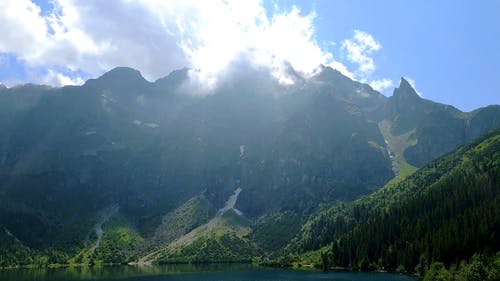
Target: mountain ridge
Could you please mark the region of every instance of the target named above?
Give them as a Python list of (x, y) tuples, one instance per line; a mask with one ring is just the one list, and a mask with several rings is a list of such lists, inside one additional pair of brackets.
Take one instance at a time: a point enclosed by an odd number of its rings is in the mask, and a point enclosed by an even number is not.
[[(258, 255), (269, 256), (279, 253), (298, 232), (309, 216), (338, 201), (349, 202), (379, 189), (392, 179), (402, 180), (424, 165), (472, 139), (500, 126), (500, 106), (491, 106), (468, 113), (415, 96), (410, 84), (402, 81), (401, 89), (411, 91), (412, 102), (398, 104), (397, 97), (385, 97), (367, 85), (355, 81), (328, 67), (315, 76), (291, 87), (280, 87), (272, 78), (250, 68), (205, 96), (184, 94), (189, 69), (178, 70), (153, 82), (145, 80), (138, 71), (130, 68), (117, 68), (81, 86), (50, 88), (36, 86), (9, 88), (0, 92), (1, 115), (5, 117), (0, 125), (0, 197), (0, 227), (13, 248), (2, 248), (0, 266), (34, 264), (39, 258), (49, 263), (125, 263), (134, 261), (152, 249), (164, 247), (210, 219), (238, 187), (242, 189), (235, 206), (242, 214), (228, 214), (229, 227), (215, 228), (215, 234), (199, 236), (199, 243), (209, 245), (213, 251), (232, 251), (240, 246)], [(90, 242), (102, 237), (94, 229), (107, 207), (116, 205), (120, 210), (101, 226), (103, 240), (94, 251), (89, 251)], [(181, 261), (180, 253), (189, 253), (191, 260), (208, 261), (202, 254), (187, 246), (176, 253), (166, 251), (166, 256)], [(234, 232), (231, 222), (246, 221), (246, 232)], [(183, 223), (173, 230), (166, 225), (178, 219)], [(229, 255), (237, 261), (250, 256)], [(267, 228), (280, 225), (285, 232)], [(211, 257), (221, 257), (218, 252)]]

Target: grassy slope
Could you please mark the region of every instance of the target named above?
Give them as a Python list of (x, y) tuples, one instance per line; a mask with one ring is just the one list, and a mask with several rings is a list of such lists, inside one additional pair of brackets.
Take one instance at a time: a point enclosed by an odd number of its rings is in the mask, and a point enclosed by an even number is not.
[(93, 251), (91, 250), (93, 243), (80, 251), (81, 252), (69, 260), (70, 264), (123, 264), (136, 259), (136, 249), (144, 240), (130, 225), (130, 224), (120, 216), (112, 218), (103, 225), (103, 236), (100, 245)]
[(396, 172), (396, 177), (390, 181), (393, 183), (396, 183), (410, 175), (418, 169), (413, 166), (406, 161), (404, 157), (404, 152), (407, 148), (416, 144), (416, 140), (411, 139), (412, 131), (399, 135), (393, 135), (391, 132), (391, 122), (387, 120), (384, 120), (379, 123), (379, 129), (384, 137), (386, 143), (389, 148), (394, 171)]
[(180, 263), (231, 262), (249, 261), (254, 257), (258, 255), (256, 248), (249, 239), (250, 227), (249, 229), (250, 222), (230, 209), (223, 215), (212, 220), (206, 225), (201, 228), (190, 241), (174, 246), (165, 248), (156, 262), (163, 263)]

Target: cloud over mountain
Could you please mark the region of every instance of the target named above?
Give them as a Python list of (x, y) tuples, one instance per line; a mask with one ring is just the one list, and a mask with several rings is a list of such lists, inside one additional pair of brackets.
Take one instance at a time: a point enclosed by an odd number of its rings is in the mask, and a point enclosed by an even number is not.
[(331, 65), (349, 75), (347, 68), (341, 63), (334, 60), (330, 52), (321, 48), (319, 43), (315, 41), (314, 12), (303, 14), (296, 6), (289, 10), (280, 10), (277, 6), (269, 15), (260, 1), (152, 1), (136, 0), (96, 1), (55, 0), (51, 6), (43, 8), (28, 0), (5, 0), (0, 5), (0, 30), (4, 35), (0, 41), (0, 53), (9, 54), (19, 60), (32, 74), (34, 80), (55, 85), (77, 83), (88, 77), (95, 76), (115, 66), (124, 65), (139, 69), (150, 80), (157, 79), (172, 70), (187, 66), (197, 70), (197, 79), (212, 87), (231, 62), (245, 59), (253, 66), (266, 69), (283, 84), (293, 83), (287, 72), (289, 66), (305, 76), (312, 74), (320, 64)]

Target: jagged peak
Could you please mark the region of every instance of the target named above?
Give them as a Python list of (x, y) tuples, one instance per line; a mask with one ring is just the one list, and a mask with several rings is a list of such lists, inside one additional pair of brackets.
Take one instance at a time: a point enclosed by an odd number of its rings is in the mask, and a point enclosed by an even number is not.
[(408, 99), (408, 98), (413, 99), (420, 99), (420, 97), (417, 93), (416, 91), (409, 82), (408, 80), (403, 77), (401, 77), (401, 79), (399, 87), (394, 89), (393, 97), (394, 95), (394, 97)]
[(399, 88), (406, 88), (414, 90), (411, 84), (405, 77), (401, 77)]

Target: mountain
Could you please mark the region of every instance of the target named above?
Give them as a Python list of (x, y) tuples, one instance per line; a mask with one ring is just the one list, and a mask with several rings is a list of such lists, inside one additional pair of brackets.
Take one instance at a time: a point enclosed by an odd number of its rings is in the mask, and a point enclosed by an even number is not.
[(394, 94), (390, 97), (386, 107), (387, 112), (386, 119), (391, 122), (391, 133), (397, 135), (409, 133), (408, 140), (415, 144), (408, 147), (404, 152), (404, 157), (409, 164), (417, 167), (421, 167), (432, 160), (452, 150), (460, 145), (468, 142), (484, 133), (486, 131), (478, 131), (475, 125), (470, 125), (480, 123), (489, 129), (498, 127), (498, 112), (500, 109), (498, 105), (490, 106), (466, 113), (460, 111), (452, 106), (436, 103), (420, 98), (416, 92), (406, 80), (402, 78), (400, 86), (394, 90)]
[(387, 186), (369, 195), (349, 203), (341, 203), (313, 215), (304, 225), (299, 234), (288, 247), (290, 252), (301, 253), (309, 251), (318, 251), (315, 262), (327, 267), (335, 266), (385, 270), (411, 272), (425, 272), (433, 262), (455, 263), (470, 258), (475, 252), (499, 252), (500, 207), (500, 130), (496, 130), (428, 164), (401, 182)]
[[(449, 106), (422, 99), (404, 79), (389, 99), (367, 85), (352, 80), (326, 66), (316, 75), (307, 79), (297, 76), (295, 85), (281, 86), (266, 72), (242, 67), (237, 73), (222, 81), (208, 95), (200, 95), (189, 79), (196, 70), (180, 69), (154, 82), (146, 81), (137, 70), (120, 66), (82, 85), (58, 88), (30, 85), (0, 89), (0, 235), (6, 244), (0, 248), (0, 267), (29, 264), (158, 262), (248, 260), (255, 256), (267, 257), (279, 254), (299, 232), (310, 216), (339, 201), (348, 202), (376, 191), (388, 183), (395, 184), (432, 160), (481, 135), (500, 126), (500, 106), (490, 106), (466, 113)], [(208, 245), (206, 250), (197, 250), (199, 245)]]

